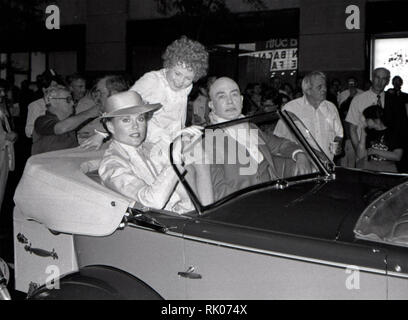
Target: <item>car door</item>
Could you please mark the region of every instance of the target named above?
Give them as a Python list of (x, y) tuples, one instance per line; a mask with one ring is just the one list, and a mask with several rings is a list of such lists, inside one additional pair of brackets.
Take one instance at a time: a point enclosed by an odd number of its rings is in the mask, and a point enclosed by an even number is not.
[(78, 257), (78, 263), (80, 268), (91, 265), (97, 265), (110, 266), (128, 273), (144, 282), (148, 285), (165, 299), (185, 299), (185, 278), (178, 277), (178, 273), (184, 269), (184, 246), (182, 236), (182, 232), (185, 222), (185, 217), (169, 215), (164, 212), (151, 212), (136, 219), (129, 219), (127, 226), (109, 236), (101, 237), (75, 236), (75, 245)]
[(320, 241), (315, 239), (299, 238), (250, 230), (243, 228), (219, 225), (201, 221), (197, 221), (185, 228), (185, 240), (186, 270), (190, 269), (192, 277), (186, 277), (187, 298), (192, 299), (386, 299), (387, 281), (385, 271), (385, 255), (381, 250), (363, 246), (353, 246), (332, 241)]
[(408, 299), (408, 249), (403, 247), (391, 247), (387, 246), (387, 269), (388, 291), (388, 299)]

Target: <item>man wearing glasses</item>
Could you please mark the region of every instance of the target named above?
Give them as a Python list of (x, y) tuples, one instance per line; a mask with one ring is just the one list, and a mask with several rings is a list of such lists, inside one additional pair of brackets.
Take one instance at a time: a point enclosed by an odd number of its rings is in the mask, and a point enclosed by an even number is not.
[(44, 97), (47, 109), (46, 114), (37, 118), (34, 125), (33, 138), (32, 155), (61, 149), (72, 148), (78, 146), (75, 130), (84, 122), (91, 118), (96, 118), (99, 114), (99, 106), (95, 106), (74, 116), (74, 103), (70, 91), (66, 88), (62, 86), (56, 86), (46, 90)]

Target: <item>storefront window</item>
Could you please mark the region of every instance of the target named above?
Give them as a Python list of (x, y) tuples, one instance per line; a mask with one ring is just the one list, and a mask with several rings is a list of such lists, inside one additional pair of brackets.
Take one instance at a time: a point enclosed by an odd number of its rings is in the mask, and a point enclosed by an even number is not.
[(281, 83), (289, 83), (293, 88), (296, 84), (298, 66), (298, 38), (274, 38), (266, 41), (261, 41), (249, 43), (230, 44), (219, 44), (211, 47), (210, 51), (211, 63), (210, 67), (213, 69), (213, 73), (220, 75), (220, 74), (235, 77), (238, 81), (241, 87), (244, 88), (250, 83), (270, 84), (272, 78), (280, 78)]
[(19, 85), (24, 80), (28, 80), (31, 82), (35, 82), (37, 76), (44, 72), (48, 68), (53, 69), (58, 74), (65, 76), (77, 72), (77, 51), (56, 51), (54, 52), (14, 52), (9, 54), (5, 53), (0, 53), (0, 77), (4, 79), (9, 77), (8, 72), (11, 73), (14, 78), (14, 84)]
[[(391, 71), (391, 79), (395, 76), (399, 76), (403, 79), (408, 79), (408, 37), (396, 37), (394, 38), (379, 38), (373, 39), (372, 43), (373, 47), (372, 68), (384, 67)], [(392, 86), (391, 80), (389, 84), (385, 89), (386, 90), (393, 87)]]

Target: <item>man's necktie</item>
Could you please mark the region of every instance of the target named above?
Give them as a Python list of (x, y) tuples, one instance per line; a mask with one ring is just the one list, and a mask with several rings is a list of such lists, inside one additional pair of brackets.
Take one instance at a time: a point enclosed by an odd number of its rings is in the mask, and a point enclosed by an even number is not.
[(7, 127), (5, 116), (3, 112), (1, 110), (0, 113), (0, 125), (4, 128), (2, 129), (6, 132), (8, 132), (8, 125)]
[(382, 96), (378, 94), (377, 97), (377, 105), (381, 107), (382, 107), (381, 97)]

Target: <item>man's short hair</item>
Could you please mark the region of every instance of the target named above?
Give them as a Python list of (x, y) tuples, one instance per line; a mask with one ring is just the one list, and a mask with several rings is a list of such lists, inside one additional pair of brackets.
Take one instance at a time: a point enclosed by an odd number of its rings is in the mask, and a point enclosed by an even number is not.
[(375, 69), (374, 68), (372, 75), (373, 73), (373, 76), (379, 71), (383, 70), (384, 71), (388, 74), (388, 78), (390, 78), (390, 71), (387, 69), (383, 67), (379, 67)]
[(304, 76), (304, 77), (301, 84), (303, 93), (305, 94), (305, 92), (309, 90), (312, 86), (313, 79), (317, 77), (322, 77), (326, 82), (326, 76), (323, 72), (319, 71), (313, 71)]
[(69, 75), (66, 79), (66, 83), (69, 85), (71, 85), (74, 81), (79, 80), (81, 80), (86, 81), (85, 77), (81, 74), (79, 73), (75, 73), (71, 75)]
[(400, 80), (401, 83), (403, 83), (403, 79), (398, 75), (397, 75), (392, 78), (392, 82), (395, 80)]
[(46, 89), (44, 95), (45, 97), (49, 98), (53, 98), (57, 97), (58, 93), (61, 92), (66, 92), (71, 93), (69, 89), (67, 87), (60, 85), (56, 85), (58, 86), (53, 86)]
[(112, 93), (113, 92), (117, 92), (117, 93), (129, 90), (130, 86), (128, 82), (123, 76), (119, 75), (108, 75), (103, 78), (101, 78), (105, 80), (105, 86), (109, 93), (109, 97)]

